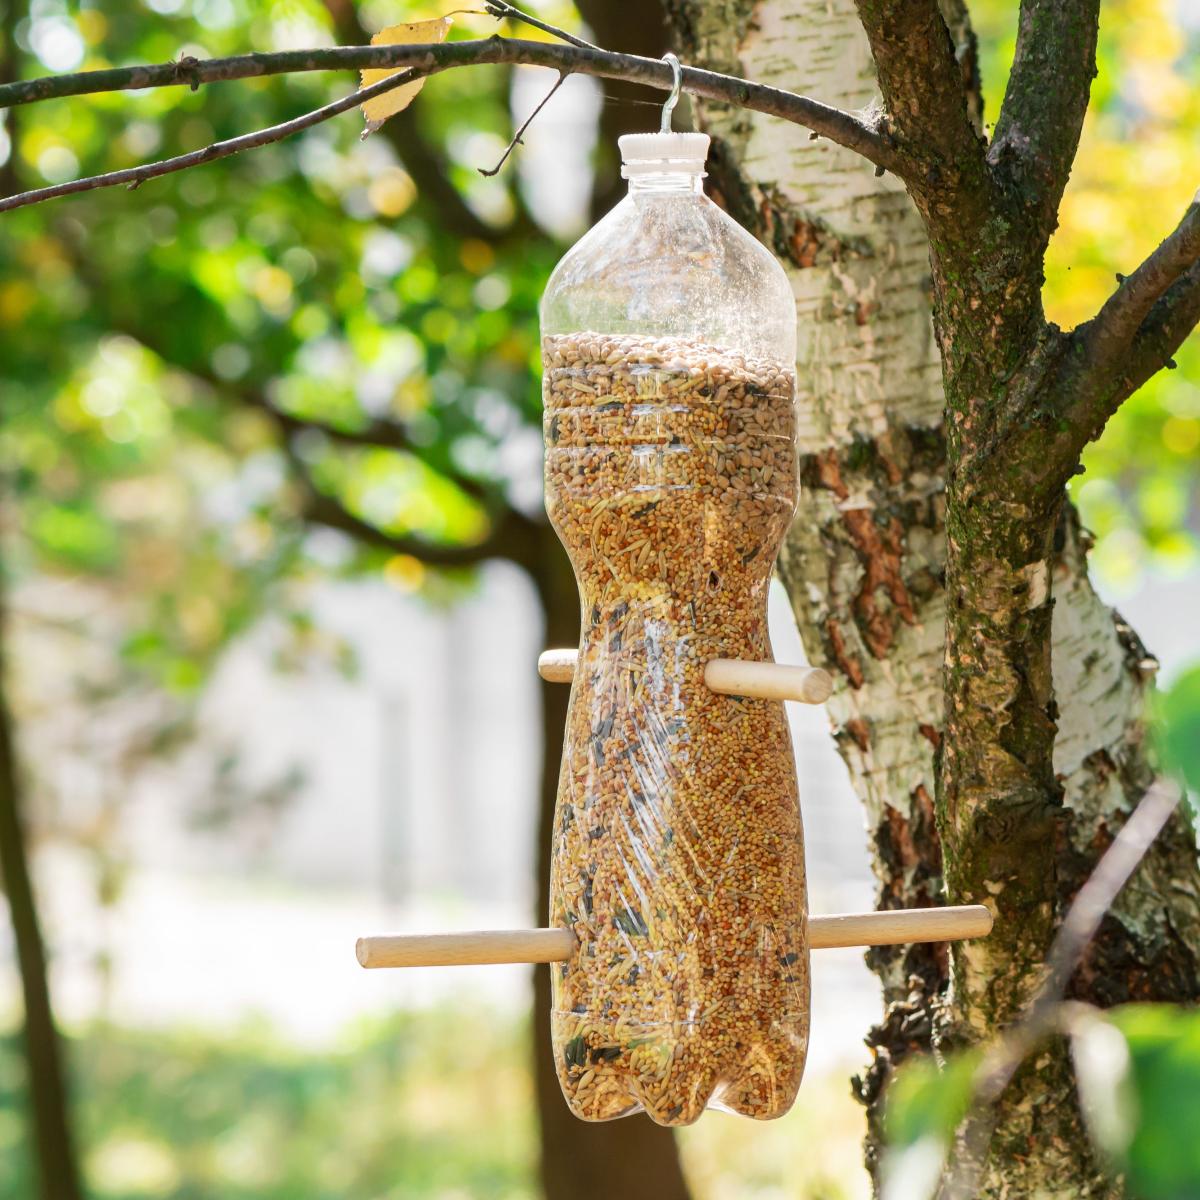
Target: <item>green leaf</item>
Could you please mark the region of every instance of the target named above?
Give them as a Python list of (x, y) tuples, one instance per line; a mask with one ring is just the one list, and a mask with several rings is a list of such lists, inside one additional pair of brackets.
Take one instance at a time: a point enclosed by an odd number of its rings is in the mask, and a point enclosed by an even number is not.
[(34, 504), (28, 520), (28, 531), (44, 555), (67, 566), (92, 570), (98, 573), (107, 572), (116, 566), (119, 559), (119, 542), (113, 527), (96, 509), (80, 504)]
[(1178, 778), (1186, 788), (1195, 793), (1200, 793), (1200, 666), (1196, 666), (1180, 676), (1169, 690), (1159, 694), (1156, 706), (1156, 742), (1164, 767)]
[(932, 1056), (913, 1056), (902, 1065), (887, 1090), (884, 1114), (884, 1129), (887, 1146), (883, 1159), (881, 1177), (883, 1200), (928, 1200), (936, 1194), (954, 1134), (969, 1111), (974, 1095), (974, 1083), (983, 1052), (977, 1048), (949, 1056), (941, 1067)]
[(1129, 1005), (1086, 1023), (1072, 1036), (1080, 1090), (1092, 1137), (1116, 1169), (1125, 1174), (1130, 1195), (1141, 1200), (1190, 1200), (1200, 1194), (1200, 1020), (1200, 1013), (1169, 1005)]
[(930, 1056), (913, 1057), (904, 1063), (889, 1086), (885, 1111), (885, 1132), (890, 1145), (900, 1147), (912, 1145), (924, 1138), (933, 1137), (947, 1144), (969, 1109), (973, 1093), (973, 1082), (981, 1057), (977, 1049), (950, 1056), (942, 1067)]

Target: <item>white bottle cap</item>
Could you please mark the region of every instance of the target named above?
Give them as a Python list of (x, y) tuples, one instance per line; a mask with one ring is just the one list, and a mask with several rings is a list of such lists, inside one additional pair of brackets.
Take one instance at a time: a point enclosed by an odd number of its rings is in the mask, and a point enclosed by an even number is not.
[(710, 143), (709, 135), (701, 133), (671, 132), (667, 133), (648, 133), (623, 135), (617, 140), (622, 158), (622, 176), (626, 178), (635, 175), (672, 173), (686, 173), (702, 175)]

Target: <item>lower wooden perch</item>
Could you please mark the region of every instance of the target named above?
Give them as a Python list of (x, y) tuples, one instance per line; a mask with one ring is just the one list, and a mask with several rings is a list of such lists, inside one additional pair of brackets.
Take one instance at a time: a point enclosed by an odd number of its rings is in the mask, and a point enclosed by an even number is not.
[[(576, 947), (576, 938), (569, 929), (541, 929), (412, 935), (381, 935), (359, 938), (356, 948), (358, 961), (364, 968), (376, 968), (554, 962), (568, 959)], [(980, 904), (947, 907), (830, 915), (810, 917), (808, 925), (810, 946), (814, 949), (951, 941), (987, 936), (994, 922), (990, 910)]]

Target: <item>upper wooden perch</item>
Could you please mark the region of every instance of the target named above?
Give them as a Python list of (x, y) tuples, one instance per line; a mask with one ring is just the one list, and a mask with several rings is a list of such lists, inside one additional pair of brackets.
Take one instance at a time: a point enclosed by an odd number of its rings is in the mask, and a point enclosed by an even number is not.
[[(729, 659), (713, 659), (705, 665), (705, 683), (713, 691), (724, 694), (775, 700), (792, 700), (808, 704), (823, 704), (832, 693), (832, 677), (820, 668), (781, 665), (777, 663)], [(538, 672), (547, 682), (572, 682), (578, 655), (576, 649), (551, 649), (541, 654), (538, 661)]]

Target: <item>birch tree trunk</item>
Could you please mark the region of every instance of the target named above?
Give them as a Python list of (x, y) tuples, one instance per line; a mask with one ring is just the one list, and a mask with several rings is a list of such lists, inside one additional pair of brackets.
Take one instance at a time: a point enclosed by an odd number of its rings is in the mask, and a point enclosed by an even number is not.
[[(698, 117), (714, 139), (710, 187), (733, 215), (775, 249), (791, 276), (799, 311), (798, 387), (803, 495), (780, 565), (809, 659), (834, 673), (838, 686), (828, 706), (834, 734), (866, 813), (881, 908), (938, 903), (946, 893), (934, 805), (945, 701), (942, 666), (946, 619), (945, 438), (941, 362), (931, 323), (931, 266), (924, 225), (900, 184), (837, 146), (753, 113), (702, 105)], [(867, 955), (884, 988), (885, 1013), (869, 1036), (874, 1062), (854, 1086), (870, 1113), (866, 1164), (875, 1174), (880, 1146), (880, 1099), (889, 1074), (905, 1055), (951, 1039), (986, 1036), (1030, 995), (1051, 924), (1077, 890), (1153, 776), (1145, 755), (1143, 713), (1147, 684), (1155, 665), (1129, 626), (1100, 602), (1086, 576), (1087, 539), (1068, 504), (1057, 529), (1050, 578), (1030, 581), (1035, 589), (1053, 588), (1053, 683), (1059, 721), (1053, 768), (1063, 792), (1062, 818), (1038, 830), (1011, 830), (1013, 843), (1044, 836), (1049, 863), (1042, 895), (1021, 896), (998, 881), (994, 854), (953, 860), (960, 877), (951, 901), (1005, 894), (993, 938), (963, 947), (954, 978), (969, 980), (967, 1000), (950, 990), (951, 964), (945, 945), (878, 949)], [(878, 99), (868, 44), (851, 0), (675, 0), (668, 6), (685, 61), (815, 95), (843, 109), (864, 109)], [(1073, 986), (1075, 996), (1106, 1005), (1134, 999), (1195, 1000), (1200, 929), (1194, 835), (1181, 816), (1164, 836), (1105, 924)], [(1031, 1065), (1006, 1098), (981, 1195), (1086, 1197), (1110, 1195), (1082, 1136), (1065, 1057), (1056, 1052)], [(942, 3), (966, 79), (975, 78), (973, 42), (962, 4)], [(1003, 919), (1014, 911), (1028, 912), (1028, 923)]]

